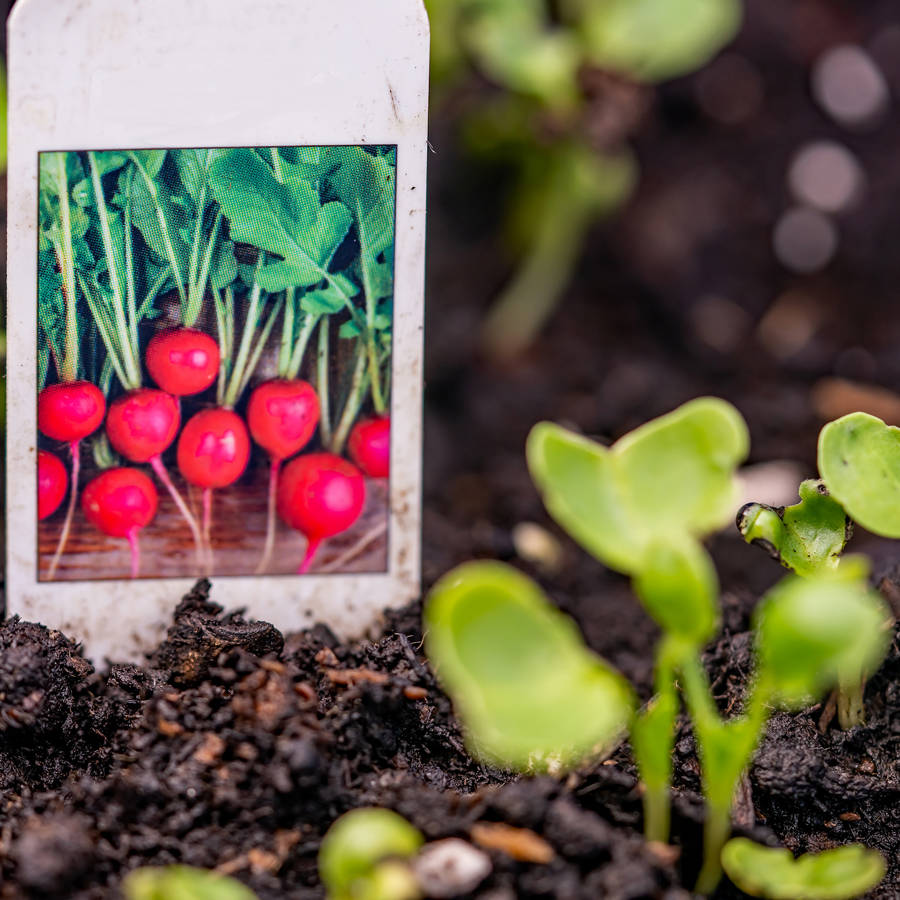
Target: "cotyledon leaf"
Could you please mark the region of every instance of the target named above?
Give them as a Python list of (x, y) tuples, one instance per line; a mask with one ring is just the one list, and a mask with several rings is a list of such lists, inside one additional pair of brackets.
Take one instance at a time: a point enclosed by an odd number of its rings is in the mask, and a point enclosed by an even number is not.
[(844, 508), (851, 518), (870, 531), (883, 536), (900, 538), (900, 428), (886, 425), (882, 420), (866, 413), (855, 412), (827, 424), (820, 433), (818, 448), (818, 464), (820, 473), (829, 491)]
[(574, 622), (551, 605), (532, 581), (508, 565), (481, 561), (458, 567), (438, 582), (429, 595), (425, 612), (427, 653), (466, 726), (468, 743), (475, 754), (497, 765), (524, 770), (557, 770), (576, 763), (614, 741), (626, 726), (633, 706), (631, 691), (626, 681), (586, 647)]
[(721, 399), (708, 397), (696, 399), (628, 434), (609, 449), (551, 423), (538, 423), (527, 439), (527, 457), (531, 473), (552, 516), (591, 553), (611, 568), (630, 574), (640, 571), (651, 543), (679, 540), (683, 534), (701, 538), (722, 526), (732, 517), (736, 495), (735, 469), (748, 453), (749, 440), (746, 425), (735, 408)]
[(740, 511), (737, 518), (738, 529), (747, 542), (761, 546), (786, 567), (801, 575), (807, 575), (837, 566), (849, 536), (849, 524), (844, 509), (829, 493), (822, 481), (808, 480), (801, 484), (799, 489), (800, 503), (784, 508), (775, 508), (757, 503), (746, 504)]
[(862, 895), (878, 885), (884, 877), (886, 869), (885, 861), (881, 854), (856, 843), (817, 853), (809, 853), (796, 858), (786, 848), (772, 848), (757, 844), (747, 838), (734, 838), (725, 845), (722, 854), (723, 868), (733, 883), (746, 893), (771, 900), (851, 900)]

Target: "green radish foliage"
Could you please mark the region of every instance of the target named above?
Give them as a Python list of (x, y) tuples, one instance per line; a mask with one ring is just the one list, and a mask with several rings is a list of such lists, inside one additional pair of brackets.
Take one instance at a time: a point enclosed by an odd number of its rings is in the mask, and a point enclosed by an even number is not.
[[(468, 78), (479, 87), (486, 78), (495, 89), (467, 91), (467, 116), (462, 127), (469, 152), (511, 171), (514, 187), (506, 217), (507, 231), (521, 262), (512, 279), (499, 296), (484, 325), (483, 339), (491, 354), (511, 356), (527, 347), (554, 309), (579, 258), (586, 234), (594, 221), (619, 209), (637, 181), (637, 164), (628, 139), (640, 121), (648, 85), (688, 73), (704, 65), (735, 36), (742, 18), (741, 0), (426, 0), (432, 32), (432, 81), (438, 95)], [(612, 82), (620, 92), (632, 92), (622, 105), (624, 115), (597, 137), (584, 127), (598, 101), (594, 87)]]
[(421, 894), (416, 879), (405, 863), (416, 855), (424, 843), (423, 835), (396, 812), (377, 808), (360, 808), (347, 813), (334, 822), (323, 839), (318, 858), (319, 875), (329, 900), (414, 900)]
[(729, 841), (722, 853), (723, 868), (731, 881), (747, 894), (772, 900), (851, 900), (866, 893), (878, 885), (885, 875), (885, 861), (881, 855), (857, 843), (817, 853), (808, 853), (795, 859), (788, 849), (764, 847), (744, 838), (736, 838)]
[(181, 865), (171, 865), (162, 867), (147, 867), (136, 869), (127, 875), (123, 883), (123, 892), (126, 900), (256, 900), (256, 894), (236, 880), (212, 871)]
[[(852, 556), (805, 577), (789, 576), (764, 596), (753, 621), (756, 673), (740, 714), (725, 719), (718, 710), (701, 659), (702, 648), (716, 632), (719, 618), (718, 583), (713, 564), (700, 540), (731, 518), (736, 494), (735, 468), (748, 452), (747, 428), (735, 408), (716, 398), (701, 398), (643, 426), (607, 448), (551, 424), (539, 424), (528, 438), (528, 463), (550, 513), (600, 561), (631, 576), (636, 594), (663, 631), (656, 658), (654, 701), (629, 716), (631, 744), (644, 785), (645, 833), (650, 840), (667, 841), (675, 718), (684, 704), (699, 744), (702, 783), (707, 804), (703, 864), (696, 891), (711, 894), (720, 878), (720, 853), (729, 835), (732, 799), (774, 708), (798, 709), (834, 686), (858, 683), (860, 671), (874, 672), (887, 650), (889, 615), (881, 597), (867, 587), (867, 563)], [(476, 562), (452, 571), (434, 587), (425, 607), (426, 649), (467, 728), (469, 746), (485, 760), (526, 771), (564, 769), (609, 746), (628, 717), (632, 699), (617, 675), (585, 648), (571, 622), (553, 609), (530, 579), (503, 565)]]

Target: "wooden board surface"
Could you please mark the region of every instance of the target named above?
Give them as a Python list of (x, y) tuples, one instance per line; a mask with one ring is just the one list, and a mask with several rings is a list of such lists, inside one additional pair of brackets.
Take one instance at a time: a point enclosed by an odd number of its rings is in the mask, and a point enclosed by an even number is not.
[[(141, 578), (253, 575), (259, 562), (265, 541), (267, 472), (259, 468), (238, 485), (215, 491), (211, 533), (213, 552), (212, 573), (200, 571), (190, 530), (168, 493), (157, 483), (160, 504), (155, 520), (140, 534)], [(361, 517), (351, 529), (323, 543), (310, 570), (310, 574), (385, 572), (387, 567), (387, 485), (384, 480), (367, 479), (367, 501)], [(56, 573), (55, 581), (84, 581), (128, 578), (130, 570), (130, 553), (126, 540), (106, 536), (93, 527), (78, 507), (66, 547)], [(278, 520), (274, 553), (267, 574), (294, 574), (305, 553), (305, 538)], [(45, 580), (47, 568), (56, 547), (65, 515), (65, 503), (53, 516), (39, 524), (40, 579)], [(190, 497), (189, 489), (175, 470), (169, 474), (184, 497)], [(199, 491), (193, 491), (193, 509), (198, 511), (200, 503)], [(89, 470), (80, 479), (82, 488), (93, 474)]]

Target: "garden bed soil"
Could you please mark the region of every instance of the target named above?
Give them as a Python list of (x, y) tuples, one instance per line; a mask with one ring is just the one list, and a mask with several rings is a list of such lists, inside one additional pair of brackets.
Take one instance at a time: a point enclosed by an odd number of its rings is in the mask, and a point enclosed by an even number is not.
[[(628, 676), (647, 699), (655, 629), (634, 601), (626, 581), (593, 562), (548, 521), (524, 465), (523, 440), (534, 421), (549, 417), (607, 441), (698, 394), (713, 393), (733, 401), (749, 421), (753, 462), (785, 459), (814, 474), (816, 435), (824, 420), (855, 407), (898, 410), (900, 319), (896, 314), (897, 255), (887, 251), (900, 239), (898, 117), (869, 133), (844, 134), (817, 109), (808, 92), (808, 64), (826, 46), (843, 40), (875, 43), (896, 14), (887, 0), (852, 9), (815, 0), (792, 4), (750, 0), (745, 30), (733, 48), (763, 87), (759, 108), (742, 122), (719, 123), (703, 112), (699, 75), (666, 86), (636, 137), (643, 180), (616, 227), (597, 228), (563, 307), (534, 349), (516, 364), (498, 369), (477, 356), (477, 328), (486, 304), (508, 275), (491, 215), (504, 197), (496, 173), (467, 167), (440, 126), (433, 136), (428, 308), (424, 537), (424, 584), (472, 556), (511, 560), (539, 578), (553, 600), (577, 619), (589, 643)], [(338, 814), (360, 805), (386, 805), (408, 816), (431, 840), (451, 835), (491, 842), (492, 873), (471, 896), (486, 898), (684, 898), (697, 868), (702, 815), (695, 748), (689, 730), (680, 733), (676, 753), (675, 854), (640, 839), (640, 799), (627, 746), (607, 761), (565, 779), (518, 780), (469, 758), (458, 725), (423, 656), (418, 605), (390, 614), (375, 640), (346, 644), (321, 627), (290, 636), (211, 606), (201, 587), (179, 607), (168, 639), (143, 666), (117, 665), (95, 673), (65, 636), (13, 619), (0, 628), (0, 898), (114, 898), (123, 872), (138, 865), (180, 861), (229, 871), (266, 898), (320, 897), (315, 861), (322, 834)], [(737, 831), (801, 852), (859, 840), (885, 853), (889, 874), (871, 898), (900, 898), (900, 651), (896, 634), (887, 663), (867, 686), (868, 725), (846, 733), (818, 729), (821, 708), (774, 717), (734, 811)], [(792, 201), (784, 179), (788, 163), (802, 142), (826, 136), (849, 143), (870, 179), (864, 201), (841, 220), (838, 254), (823, 276), (795, 276), (780, 268), (769, 248), (776, 218)], [(722, 709), (738, 707), (750, 672), (749, 614), (782, 569), (728, 531), (711, 542), (723, 588), (723, 633), (705, 657)], [(542, 568), (521, 560), (513, 535), (521, 522), (537, 522), (560, 539), (562, 562)], [(851, 547), (873, 555), (878, 583), (900, 614), (897, 547), (858, 532)], [(522, 831), (500, 834), (472, 826), (500, 822)], [(725, 883), (719, 898), (742, 896)]]

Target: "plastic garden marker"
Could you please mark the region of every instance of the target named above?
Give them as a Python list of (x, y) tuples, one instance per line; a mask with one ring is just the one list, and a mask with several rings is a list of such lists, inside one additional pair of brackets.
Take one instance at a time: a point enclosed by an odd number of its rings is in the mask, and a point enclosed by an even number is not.
[[(429, 33), (422, 0), (337, 4), (323, 0), (185, 5), (174, 0), (86, 0), (73, 12), (50, 0), (18, 0), (10, 18), (9, 173), (9, 371), (7, 611), (45, 622), (82, 641), (92, 658), (136, 659), (159, 640), (172, 608), (201, 568), (191, 546), (191, 530), (213, 577), (216, 600), (290, 629), (319, 620), (348, 636), (365, 632), (380, 611), (418, 593), (421, 477), (421, 351)], [(320, 551), (309, 575), (295, 575), (305, 545), (276, 520), (267, 539), (266, 497), (290, 457), (315, 451), (346, 455), (345, 441), (357, 423), (374, 417), (391, 421), (390, 478), (367, 476), (366, 505), (357, 521)], [(61, 506), (38, 521), (38, 450), (81, 461), (84, 471), (67, 473), (70, 486), (88, 482), (115, 461), (109, 443), (143, 473), (163, 464), (176, 491), (160, 492), (158, 514), (142, 528), (140, 577), (121, 591), (129, 570), (125, 542), (94, 531), (71, 491)], [(84, 381), (114, 414), (96, 423), (95, 453), (78, 457), (59, 446), (86, 437), (51, 425), (37, 434), (37, 390)], [(252, 389), (273, 378), (312, 385), (321, 410), (318, 423), (277, 431), (270, 418), (257, 443), (239, 441)], [(149, 417), (167, 443), (149, 457), (122, 442), (123, 431), (146, 444), (125, 407), (126, 392), (154, 390), (168, 413)], [(231, 434), (191, 433), (192, 442), (179, 440), (185, 425), (218, 403), (232, 419)], [(197, 479), (200, 463), (232, 466), (226, 486)], [(194, 484), (218, 490), (215, 522)], [(242, 75), (225, 91), (219, 89), (238, 58)], [(59, 546), (53, 583), (39, 576)], [(66, 509), (72, 508), (70, 540), (60, 540)], [(175, 458), (182, 443), (191, 483)]]
[(416, 900), (421, 894), (415, 877), (406, 862), (417, 853), (424, 843), (422, 834), (398, 814), (386, 809), (362, 808), (347, 813), (334, 822), (323, 839), (318, 858), (319, 874), (329, 900)]
[(851, 900), (866, 893), (878, 885), (885, 875), (886, 865), (882, 855), (857, 843), (817, 853), (808, 853), (795, 859), (788, 849), (764, 847), (744, 838), (735, 838), (728, 842), (722, 853), (722, 863), (728, 877), (745, 893), (770, 900)]
[(586, 647), (573, 622), (553, 607), (529, 578), (501, 563), (485, 562), (460, 566), (438, 582), (429, 595), (425, 612), (426, 650), (442, 682), (455, 701), (468, 730), (468, 744), (477, 755), (493, 763), (528, 771), (562, 771), (609, 747), (623, 734), (633, 707), (632, 693), (623, 678)]
[(136, 869), (127, 875), (122, 886), (126, 900), (256, 900), (256, 894), (236, 880), (212, 871), (181, 865), (172, 865), (163, 867), (147, 867)]

